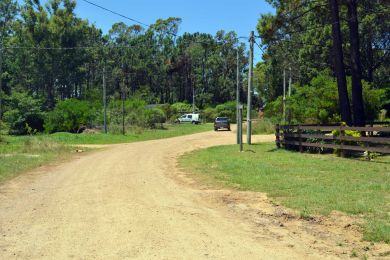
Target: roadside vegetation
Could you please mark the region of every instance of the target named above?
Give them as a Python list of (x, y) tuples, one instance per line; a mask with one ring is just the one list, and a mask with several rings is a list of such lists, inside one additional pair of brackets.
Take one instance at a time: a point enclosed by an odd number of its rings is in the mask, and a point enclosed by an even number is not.
[(41, 137), (25, 136), (13, 137), (9, 136), (5, 137), (3, 136), (0, 140), (0, 183), (13, 177), (23, 171), (31, 169), (39, 166), (50, 161), (68, 158), (75, 149), (75, 148), (51, 141)]
[(132, 131), (128, 131), (126, 135), (116, 134), (105, 134), (99, 131), (92, 131), (87, 133), (77, 134), (63, 132), (51, 134), (42, 134), (27, 136), (18, 136), (0, 135), (0, 183), (13, 177), (22, 172), (39, 166), (49, 162), (68, 158), (77, 150), (77, 145), (86, 144), (107, 144), (126, 143), (173, 137), (212, 130), (212, 124), (206, 124), (194, 125), (186, 124), (180, 124), (176, 125), (164, 125), (164, 129), (140, 129)]
[(50, 141), (66, 144), (108, 144), (127, 143), (167, 138), (203, 132), (212, 130), (212, 124), (206, 124), (192, 125), (190, 124), (164, 124), (162, 129), (144, 129), (140, 128), (128, 129), (125, 135), (109, 133), (105, 134), (100, 131), (93, 131), (87, 133), (77, 134), (62, 132), (46, 135), (42, 135), (41, 138)]
[(390, 194), (390, 157), (379, 157), (372, 161), (368, 161), (340, 158), (331, 154), (326, 155), (304, 154), (276, 149), (273, 143), (251, 145), (245, 148), (247, 152), (239, 153), (237, 146), (228, 146), (214, 147), (185, 154), (180, 160), (180, 165), (187, 171), (192, 173), (194, 177), (243, 190), (266, 192), (271, 199), (287, 207), (297, 210), (303, 218), (308, 218), (314, 214), (320, 214), (327, 215), (334, 210), (353, 215), (364, 216), (366, 223), (363, 228), (364, 232), (364, 239), (371, 241), (383, 241), (390, 244), (390, 206), (389, 202)]

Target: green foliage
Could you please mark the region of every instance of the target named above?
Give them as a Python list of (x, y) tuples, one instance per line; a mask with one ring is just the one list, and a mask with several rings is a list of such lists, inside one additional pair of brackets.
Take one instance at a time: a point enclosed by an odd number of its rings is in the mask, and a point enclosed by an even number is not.
[(192, 111), (192, 106), (191, 104), (180, 102), (178, 102), (171, 105), (171, 106), (173, 110), (177, 113), (187, 113), (191, 111)]
[(85, 127), (90, 126), (91, 122), (96, 118), (96, 112), (94, 108), (86, 101), (82, 101), (77, 99), (69, 99), (67, 100), (61, 101), (58, 103), (53, 111), (47, 113), (45, 124), (45, 130), (50, 133), (57, 132), (78, 132)]
[(227, 117), (229, 118), (231, 122), (236, 122), (236, 102), (232, 101), (221, 104), (216, 106), (217, 117)]
[(255, 121), (253, 121), (252, 126), (252, 133), (255, 134), (271, 134), (275, 133), (275, 126), (271, 120), (267, 118), (263, 118), (263, 119)]
[[(283, 94), (283, 70), (288, 78), (291, 72), (293, 83), (302, 86), (307, 85), (325, 69), (334, 69), (334, 56), (332, 50), (332, 24), (329, 5), (320, 3), (316, 1), (308, 1), (304, 5), (301, 1), (283, 0), (267, 0), (275, 9), (274, 13), (261, 14), (256, 30), (261, 37), (264, 49), (263, 60), (254, 71), (255, 79), (254, 83), (256, 88), (267, 103), (274, 101), (279, 96)], [(389, 89), (388, 80), (388, 67), (389, 61), (386, 52), (382, 52), (383, 46), (388, 46), (388, 31), (390, 21), (380, 10), (388, 10), (384, 1), (361, 0), (357, 2), (359, 27), (360, 57), (362, 68), (362, 79), (368, 82), (373, 82), (376, 89)], [(346, 6), (350, 1), (338, 1), (340, 12), (340, 24), (342, 37), (344, 41), (344, 62), (347, 68), (352, 67), (352, 59), (350, 58), (351, 48), (348, 24), (348, 14)], [(351, 76), (351, 69), (346, 69), (347, 76)], [(389, 93), (385, 99), (389, 100)]]
[(43, 131), (43, 118), (44, 118), (41, 107), (42, 104), (40, 100), (35, 99), (28, 94), (23, 92), (15, 92), (7, 99), (7, 104), (10, 109), (4, 113), (4, 121), (8, 124), (9, 128), (9, 133), (18, 135), (27, 134), (27, 126), (34, 130), (39, 131)]
[(176, 110), (169, 104), (163, 104), (158, 106), (158, 108), (162, 110), (164, 114), (166, 123), (167, 122), (171, 122), (172, 124), (175, 120), (177, 116)]
[(217, 112), (216, 108), (211, 107), (207, 107), (203, 110), (202, 119), (206, 122), (214, 122), (215, 118), (218, 116), (218, 112)]
[(151, 108), (153, 109), (146, 109), (145, 114), (145, 124), (148, 128), (152, 128), (153, 129), (159, 127), (159, 128), (163, 128), (163, 123), (165, 123), (166, 118), (164, 113), (161, 109), (155, 108)]
[[(124, 106), (125, 128), (129, 128), (133, 129), (140, 128), (153, 128), (162, 127), (162, 124), (166, 122), (167, 116), (171, 115), (174, 111), (169, 104), (157, 106), (147, 106), (144, 100), (136, 98), (132, 98), (124, 102)], [(109, 118), (108, 120), (110, 125), (109, 130), (112, 133), (118, 133), (122, 132), (122, 101), (111, 101), (109, 107)], [(163, 113), (165, 109), (166, 113)]]
[[(328, 71), (324, 71), (314, 78), (313, 78), (309, 84), (304, 86), (294, 85), (294, 90), (292, 96), (286, 99), (287, 120), (292, 123), (305, 123), (309, 124), (318, 123), (323, 124), (336, 123), (340, 122), (339, 108), (337, 90), (337, 84), (334, 78), (330, 76)], [(374, 121), (378, 116), (380, 110), (384, 103), (385, 91), (382, 89), (374, 89), (367, 82), (363, 82), (363, 95), (365, 103), (365, 107), (366, 117), (368, 121)], [(283, 108), (283, 100), (280, 95), (276, 100), (267, 104), (265, 111), (266, 116), (278, 122), (282, 122)], [(351, 88), (350, 79), (348, 81), (349, 90)]]
[(382, 108), (385, 103), (386, 95), (386, 89), (380, 89), (374, 88), (372, 84), (370, 84), (367, 82), (363, 81), (363, 97), (365, 106), (365, 110), (366, 120), (370, 122), (377, 120), (379, 118), (380, 112)]

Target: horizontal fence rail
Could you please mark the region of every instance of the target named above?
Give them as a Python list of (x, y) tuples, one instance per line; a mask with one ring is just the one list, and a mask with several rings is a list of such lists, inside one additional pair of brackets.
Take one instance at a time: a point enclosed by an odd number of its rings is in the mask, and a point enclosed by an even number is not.
[(374, 152), (386, 154), (390, 154), (390, 126), (379, 126), (375, 125), (360, 127), (352, 127), (341, 125), (276, 125), (276, 144), (278, 148), (283, 147), (287, 149), (299, 149), (299, 151), (309, 150), (313, 148), (343, 151), (370, 152)]

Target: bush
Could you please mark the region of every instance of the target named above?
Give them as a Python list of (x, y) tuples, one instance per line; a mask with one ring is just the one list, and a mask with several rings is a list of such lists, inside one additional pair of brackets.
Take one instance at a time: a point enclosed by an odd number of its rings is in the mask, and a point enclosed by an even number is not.
[(43, 131), (44, 115), (41, 111), (42, 101), (35, 99), (26, 93), (22, 93), (14, 92), (8, 99), (8, 104), (12, 109), (5, 112), (4, 115), (4, 121), (8, 124), (9, 128), (9, 133), (19, 135), (27, 134), (28, 128), (33, 129), (35, 131)]
[(76, 99), (69, 99), (64, 101), (60, 101), (56, 106), (54, 110), (48, 113), (46, 118), (45, 125), (45, 130), (50, 133), (57, 132), (71, 132), (75, 133), (80, 131), (81, 128), (86, 127), (90, 127), (92, 122), (96, 117), (96, 113), (94, 108), (90, 106), (87, 101), (83, 101)]
[(158, 106), (158, 108), (162, 110), (164, 114), (165, 118), (165, 122), (166, 121), (174, 122), (177, 117), (177, 113), (173, 107), (169, 104), (163, 104)]
[[(125, 119), (125, 125), (138, 126), (144, 127), (145, 115), (146, 103), (139, 99), (131, 99), (125, 101), (124, 105)], [(115, 100), (117, 101), (111, 101), (109, 105), (109, 110), (108, 121), (113, 125), (122, 125), (122, 101)]]
[(176, 114), (179, 113), (179, 114), (182, 113), (187, 113), (191, 111), (192, 111), (192, 105), (186, 103), (178, 102), (171, 105), (171, 106), (173, 110), (174, 110)]
[(253, 121), (252, 128), (252, 133), (255, 134), (271, 134), (275, 133), (275, 126), (270, 119), (266, 118), (265, 118), (258, 121)]
[(145, 126), (153, 129), (158, 127), (157, 126), (159, 126), (159, 128), (162, 128), (164, 126), (161, 124), (165, 123), (165, 117), (164, 113), (161, 109), (155, 108), (151, 109), (147, 109), (145, 112)]
[[(131, 98), (133, 99), (126, 100), (124, 104), (125, 128), (131, 131), (140, 132), (140, 128), (156, 128), (161, 127), (162, 129), (162, 124), (166, 122), (169, 115), (173, 113), (170, 105), (168, 104), (160, 105), (156, 107), (147, 106), (145, 101), (135, 98)], [(109, 131), (112, 133), (122, 133), (122, 101), (111, 101), (109, 107)], [(163, 113), (165, 109), (166, 113)]]
[(203, 110), (202, 119), (206, 122), (213, 122), (217, 116), (218, 114), (216, 108), (210, 107), (208, 107)]
[(235, 101), (231, 101), (216, 106), (217, 116), (220, 117), (228, 117), (232, 123), (236, 122), (236, 103)]

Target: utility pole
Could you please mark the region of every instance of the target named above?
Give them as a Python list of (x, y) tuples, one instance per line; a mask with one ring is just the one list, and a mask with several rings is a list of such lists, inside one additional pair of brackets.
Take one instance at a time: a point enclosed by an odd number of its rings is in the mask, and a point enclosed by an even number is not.
[(240, 148), (240, 152), (244, 151), (243, 150), (243, 146), (242, 129), (242, 123), (243, 119), (242, 121), (243, 115), (242, 116), (243, 109), (243, 105), (239, 105), (238, 109), (239, 113), (238, 115), (237, 132), (239, 133), (239, 137), (238, 141)]
[(240, 81), (239, 72), (240, 74), (239, 63), (239, 50), (237, 47), (237, 66), (236, 83), (236, 114), (237, 132), (237, 144), (241, 143), (240, 142), (240, 138), (239, 127), (239, 114), (240, 98), (239, 79)]
[(193, 89), (193, 93), (192, 100), (193, 98), (192, 103), (192, 112), (194, 115), (195, 111), (195, 88), (193, 84), (192, 91)]
[(254, 43), (254, 31), (251, 31), (250, 36), (250, 46), (249, 65), (248, 85), (248, 91), (247, 110), (247, 144), (251, 145), (251, 134), (252, 130), (251, 113), (252, 92), (253, 78), (253, 71)]
[(291, 96), (292, 86), (292, 70), (290, 65), (289, 70), (289, 85), (288, 94), (289, 98)]
[(103, 68), (103, 97), (104, 113), (104, 131), (106, 135), (107, 133), (107, 115), (106, 104), (107, 106), (106, 99), (106, 88), (105, 71), (105, 65)]
[(286, 72), (284, 68), (283, 73), (283, 124), (287, 123), (286, 122)]
[(122, 134), (125, 135), (125, 83), (123, 78), (123, 80), (122, 93)]

